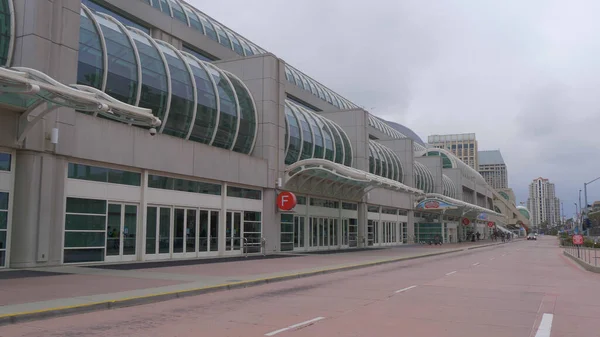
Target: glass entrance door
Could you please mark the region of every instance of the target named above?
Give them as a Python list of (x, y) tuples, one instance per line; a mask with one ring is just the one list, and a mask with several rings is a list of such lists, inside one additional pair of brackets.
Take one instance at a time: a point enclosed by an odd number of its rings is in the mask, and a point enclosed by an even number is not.
[(305, 229), (305, 217), (303, 216), (295, 216), (294, 219), (294, 248), (300, 248), (304, 247), (305, 243), (304, 241), (305, 239), (304, 235)]
[(241, 240), (243, 236), (242, 231), (241, 224), (242, 220), (242, 213), (237, 211), (229, 211), (226, 215), (226, 240), (225, 238), (227, 252), (241, 252)]
[(197, 244), (197, 209), (181, 208), (175, 208), (174, 211), (173, 245), (173, 251), (174, 257), (195, 257), (197, 250), (196, 246)]
[(136, 259), (137, 221), (137, 215), (138, 205), (115, 203), (108, 203), (108, 209), (106, 231), (106, 256), (105, 261), (109, 262), (128, 261), (132, 261)]
[(147, 209), (146, 232), (146, 237), (145, 258), (150, 260), (154, 259), (167, 258), (171, 258), (171, 216), (172, 210), (170, 207), (148, 206)]

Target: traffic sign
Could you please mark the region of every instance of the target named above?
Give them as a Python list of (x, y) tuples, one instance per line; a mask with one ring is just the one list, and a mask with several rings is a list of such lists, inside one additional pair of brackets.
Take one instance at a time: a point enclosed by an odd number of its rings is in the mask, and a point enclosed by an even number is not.
[(463, 218), (462, 220), (462, 224), (466, 226), (468, 226), (470, 224), (470, 220), (467, 218)]
[(490, 228), (494, 227), (494, 222), (490, 221), (489, 221), (487, 225), (488, 225), (489, 229)]
[(573, 236), (573, 244), (576, 245), (582, 245), (584, 242), (583, 236), (579, 234)]
[(288, 211), (293, 209), (297, 204), (297, 199), (294, 193), (285, 191), (280, 193), (277, 197), (277, 205), (280, 210)]

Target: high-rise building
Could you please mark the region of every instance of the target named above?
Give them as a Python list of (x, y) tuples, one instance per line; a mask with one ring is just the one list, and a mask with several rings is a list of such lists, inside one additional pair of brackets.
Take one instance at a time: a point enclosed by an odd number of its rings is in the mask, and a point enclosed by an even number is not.
[(540, 177), (533, 180), (533, 181), (529, 186), (528, 208), (532, 217), (531, 221), (534, 228), (539, 226), (545, 222), (550, 226), (557, 225), (560, 221), (560, 200), (556, 197), (555, 190), (555, 185), (544, 178)]
[(508, 189), (508, 184), (507, 167), (499, 150), (491, 150), (487, 151), (479, 151), (477, 158), (479, 168), (478, 169), (479, 173), (483, 176), (487, 183), (495, 189)]
[(458, 134), (436, 135), (432, 135), (428, 136), (428, 142), (431, 147), (445, 149), (451, 152), (470, 167), (476, 170), (478, 169), (478, 147), (476, 137), (474, 133), (469, 133), (467, 134)]

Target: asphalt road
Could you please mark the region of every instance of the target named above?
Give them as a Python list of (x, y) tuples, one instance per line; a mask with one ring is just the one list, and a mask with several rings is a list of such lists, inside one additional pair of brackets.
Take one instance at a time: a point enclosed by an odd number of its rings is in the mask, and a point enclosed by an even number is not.
[(155, 336), (159, 337), (182, 336), (276, 336), (280, 337), (311, 336), (362, 336), (366, 337), (383, 336), (435, 337), (456, 336), (515, 337), (600, 336), (600, 328), (595, 322), (600, 315), (600, 275), (585, 271), (562, 255), (555, 238), (548, 237), (535, 241), (523, 241), (449, 255), (407, 261), (386, 265), (186, 298), (148, 305), (64, 317), (0, 327), (0, 336)]

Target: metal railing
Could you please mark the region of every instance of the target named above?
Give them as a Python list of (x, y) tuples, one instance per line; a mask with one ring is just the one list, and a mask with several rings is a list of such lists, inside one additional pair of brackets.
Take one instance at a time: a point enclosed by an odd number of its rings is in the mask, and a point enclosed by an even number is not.
[(598, 265), (598, 259), (600, 259), (600, 248), (583, 247), (578, 245), (576, 246), (571, 244), (563, 246), (564, 251), (571, 256), (589, 264), (589, 265), (597, 267)]
[(246, 258), (247, 256), (248, 258), (249, 253), (259, 253), (263, 255), (264, 257), (266, 254), (266, 245), (267, 241), (264, 237), (256, 238), (250, 238), (250, 241), (247, 237), (243, 238), (243, 243), (242, 252)]

